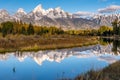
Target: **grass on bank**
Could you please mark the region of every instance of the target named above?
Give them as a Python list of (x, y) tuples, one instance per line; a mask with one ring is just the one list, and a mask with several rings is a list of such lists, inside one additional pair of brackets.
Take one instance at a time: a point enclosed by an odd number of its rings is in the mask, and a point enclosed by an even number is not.
[(1, 53), (15, 51), (36, 51), (41, 50), (56, 49), (67, 48), (78, 47), (90, 45), (98, 43), (98, 39), (97, 37), (83, 36), (67, 35), (50, 35), (52, 36), (46, 35), (41, 36), (35, 35), (28, 36), (22, 35), (7, 35), (5, 38), (1, 37), (0, 38), (0, 51)]
[(120, 61), (117, 62), (112, 64), (100, 71), (94, 71), (92, 70), (87, 73), (83, 75), (78, 76), (74, 79), (77, 80), (120, 80)]

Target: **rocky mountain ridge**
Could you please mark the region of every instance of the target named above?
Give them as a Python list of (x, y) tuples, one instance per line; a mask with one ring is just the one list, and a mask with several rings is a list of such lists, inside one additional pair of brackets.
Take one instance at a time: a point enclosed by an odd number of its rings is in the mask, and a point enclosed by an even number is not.
[(83, 29), (98, 28), (103, 25), (110, 26), (111, 26), (111, 23), (117, 16), (120, 20), (120, 14), (103, 15), (97, 15), (97, 14), (88, 19), (89, 18), (83, 18), (79, 17), (74, 14), (66, 12), (59, 7), (52, 9), (54, 8), (50, 8), (46, 10), (42, 8), (42, 5), (38, 5), (38, 6), (34, 8), (31, 12), (28, 13), (23, 10), (25, 9), (19, 8), (18, 10), (15, 14), (11, 15), (10, 15), (8, 11), (3, 9), (0, 10), (0, 22), (11, 21), (21, 21), (25, 23), (31, 23), (35, 25), (44, 26), (53, 26), (60, 27), (64, 29)]

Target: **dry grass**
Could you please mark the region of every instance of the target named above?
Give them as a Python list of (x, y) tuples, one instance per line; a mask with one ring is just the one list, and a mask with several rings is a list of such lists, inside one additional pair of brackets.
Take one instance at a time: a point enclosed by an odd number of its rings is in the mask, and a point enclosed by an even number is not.
[(75, 78), (75, 80), (120, 80), (120, 61), (119, 61), (115, 63), (110, 65), (110, 66), (107, 67), (100, 71), (92, 71), (92, 70), (87, 73), (83, 75), (81, 75)]
[(31, 35), (33, 36), (16, 35), (12, 36), (14, 35), (9, 35), (4, 38), (1, 37), (0, 40), (0, 52), (17, 51), (15, 50), (26, 51), (35, 51), (39, 50), (54, 49), (69, 48), (73, 47), (88, 46), (86, 45), (96, 44), (98, 41), (96, 37), (89, 37), (79, 36), (63, 35), (54, 35), (50, 36), (46, 35), (42, 36), (33, 35), (35, 36)]

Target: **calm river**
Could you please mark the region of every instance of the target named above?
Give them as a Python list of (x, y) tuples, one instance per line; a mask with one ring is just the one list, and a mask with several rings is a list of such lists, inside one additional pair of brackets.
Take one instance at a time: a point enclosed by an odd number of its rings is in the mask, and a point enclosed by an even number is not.
[(0, 80), (58, 80), (62, 78), (70, 78), (72, 79), (78, 75), (85, 73), (90, 70), (92, 70), (90, 69), (99, 70), (117, 61), (118, 60), (120, 60), (120, 56), (119, 41), (114, 41), (112, 42), (102, 42), (103, 45), (99, 44), (85, 47), (76, 48), (66, 49), (54, 50), (50, 50), (34, 52), (22, 52), (24, 53), (16, 52), (10, 53), (0, 54)]

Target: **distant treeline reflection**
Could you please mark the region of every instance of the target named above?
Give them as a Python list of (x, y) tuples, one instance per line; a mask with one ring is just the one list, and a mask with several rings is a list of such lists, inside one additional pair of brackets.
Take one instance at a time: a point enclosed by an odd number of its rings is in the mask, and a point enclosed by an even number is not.
[(112, 44), (113, 48), (112, 46), (112, 52), (113, 50), (114, 54), (118, 54), (120, 47), (120, 40), (116, 39), (106, 38), (101, 38), (100, 40), (100, 44), (103, 45), (105, 45)]

